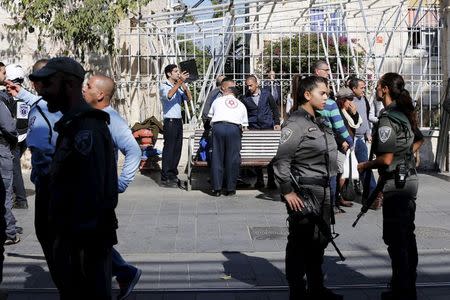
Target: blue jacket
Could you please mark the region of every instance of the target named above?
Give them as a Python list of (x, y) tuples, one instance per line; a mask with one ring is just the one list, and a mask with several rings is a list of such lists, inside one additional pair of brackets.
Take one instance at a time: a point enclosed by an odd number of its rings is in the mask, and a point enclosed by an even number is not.
[(280, 125), (280, 117), (279, 113), (278, 108), (273, 97), (268, 90), (260, 89), (260, 97), (258, 105), (255, 104), (253, 100), (251, 95), (247, 95), (243, 100), (243, 102), (246, 107), (248, 115), (249, 129), (273, 129), (274, 125)]

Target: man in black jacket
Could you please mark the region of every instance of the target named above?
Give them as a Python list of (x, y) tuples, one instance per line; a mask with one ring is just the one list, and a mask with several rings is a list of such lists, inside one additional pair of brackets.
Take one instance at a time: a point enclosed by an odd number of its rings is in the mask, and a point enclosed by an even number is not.
[(83, 100), (82, 87), (85, 71), (79, 63), (67, 57), (59, 57), (49, 60), (46, 66), (30, 75), (30, 80), (42, 82), (41, 96), (47, 100), (49, 112), (62, 111), (63, 117), (54, 126), (59, 135), (50, 173), (50, 188), (49, 221), (55, 232), (54, 254), (56, 278), (60, 281), (58, 287), (62, 299), (111, 299), (111, 250), (113, 245), (117, 243), (117, 219), (114, 211), (118, 201), (117, 182), (117, 171), (112, 139), (108, 128), (109, 114), (92, 108)]
[[(243, 100), (243, 102), (246, 107), (248, 115), (249, 129), (252, 130), (281, 130), (280, 121), (280, 114), (276, 103), (273, 97), (269, 91), (264, 89), (260, 89), (257, 78), (253, 75), (249, 75), (246, 79), (245, 83), (247, 87), (248, 91), (246, 96)], [(268, 176), (268, 181), (267, 186), (272, 189), (276, 188), (273, 173), (273, 168), (270, 163), (267, 168)], [(261, 188), (265, 186), (263, 176), (262, 169), (256, 169), (257, 175), (257, 180), (254, 188)]]

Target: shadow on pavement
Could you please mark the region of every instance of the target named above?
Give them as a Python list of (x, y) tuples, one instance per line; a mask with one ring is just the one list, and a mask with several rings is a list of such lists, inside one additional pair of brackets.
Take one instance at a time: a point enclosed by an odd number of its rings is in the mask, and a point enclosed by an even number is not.
[(226, 276), (229, 276), (228, 280), (236, 280), (252, 286), (276, 286), (285, 285), (284, 274), (280, 269), (275, 266), (269, 261), (267, 259), (254, 256), (250, 256), (240, 252), (223, 251), (222, 253), (228, 260), (223, 263), (224, 272)]
[(29, 265), (25, 267), (26, 279), (25, 278), (24, 288), (55, 288), (55, 287), (50, 276), (50, 273), (42, 268), (41, 266), (37, 265)]

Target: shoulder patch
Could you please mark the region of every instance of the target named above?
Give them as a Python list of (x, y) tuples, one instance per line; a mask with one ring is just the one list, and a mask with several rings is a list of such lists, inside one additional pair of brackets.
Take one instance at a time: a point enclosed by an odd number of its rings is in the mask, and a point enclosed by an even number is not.
[(30, 108), (26, 103), (22, 102), (18, 102), (17, 105), (17, 109), (16, 113), (17, 119), (27, 119), (28, 117), (29, 112)]
[(288, 128), (283, 128), (280, 136), (280, 144), (282, 144), (289, 140), (289, 139), (292, 135), (293, 132), (292, 129)]
[(378, 131), (379, 138), (382, 143), (385, 143), (389, 138), (392, 132), (392, 128), (388, 126), (383, 126), (379, 128)]
[(83, 155), (86, 155), (90, 153), (92, 149), (93, 143), (92, 131), (90, 130), (83, 130), (79, 132), (78, 132), (75, 137), (75, 143), (74, 145), (75, 149)]

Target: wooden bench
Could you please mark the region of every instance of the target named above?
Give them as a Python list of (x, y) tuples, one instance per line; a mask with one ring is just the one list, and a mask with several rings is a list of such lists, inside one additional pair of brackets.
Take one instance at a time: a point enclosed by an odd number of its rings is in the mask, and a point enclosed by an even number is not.
[[(242, 135), (241, 162), (241, 167), (263, 167), (267, 166), (276, 154), (278, 148), (281, 131), (267, 130), (245, 130)], [(190, 136), (188, 146), (188, 159), (187, 174), (188, 179), (187, 186), (187, 190), (192, 190), (192, 174), (193, 168), (200, 167), (207, 167), (208, 165), (206, 161), (199, 161), (197, 156), (200, 145), (199, 142), (203, 134), (204, 130), (196, 130), (194, 134)]]

